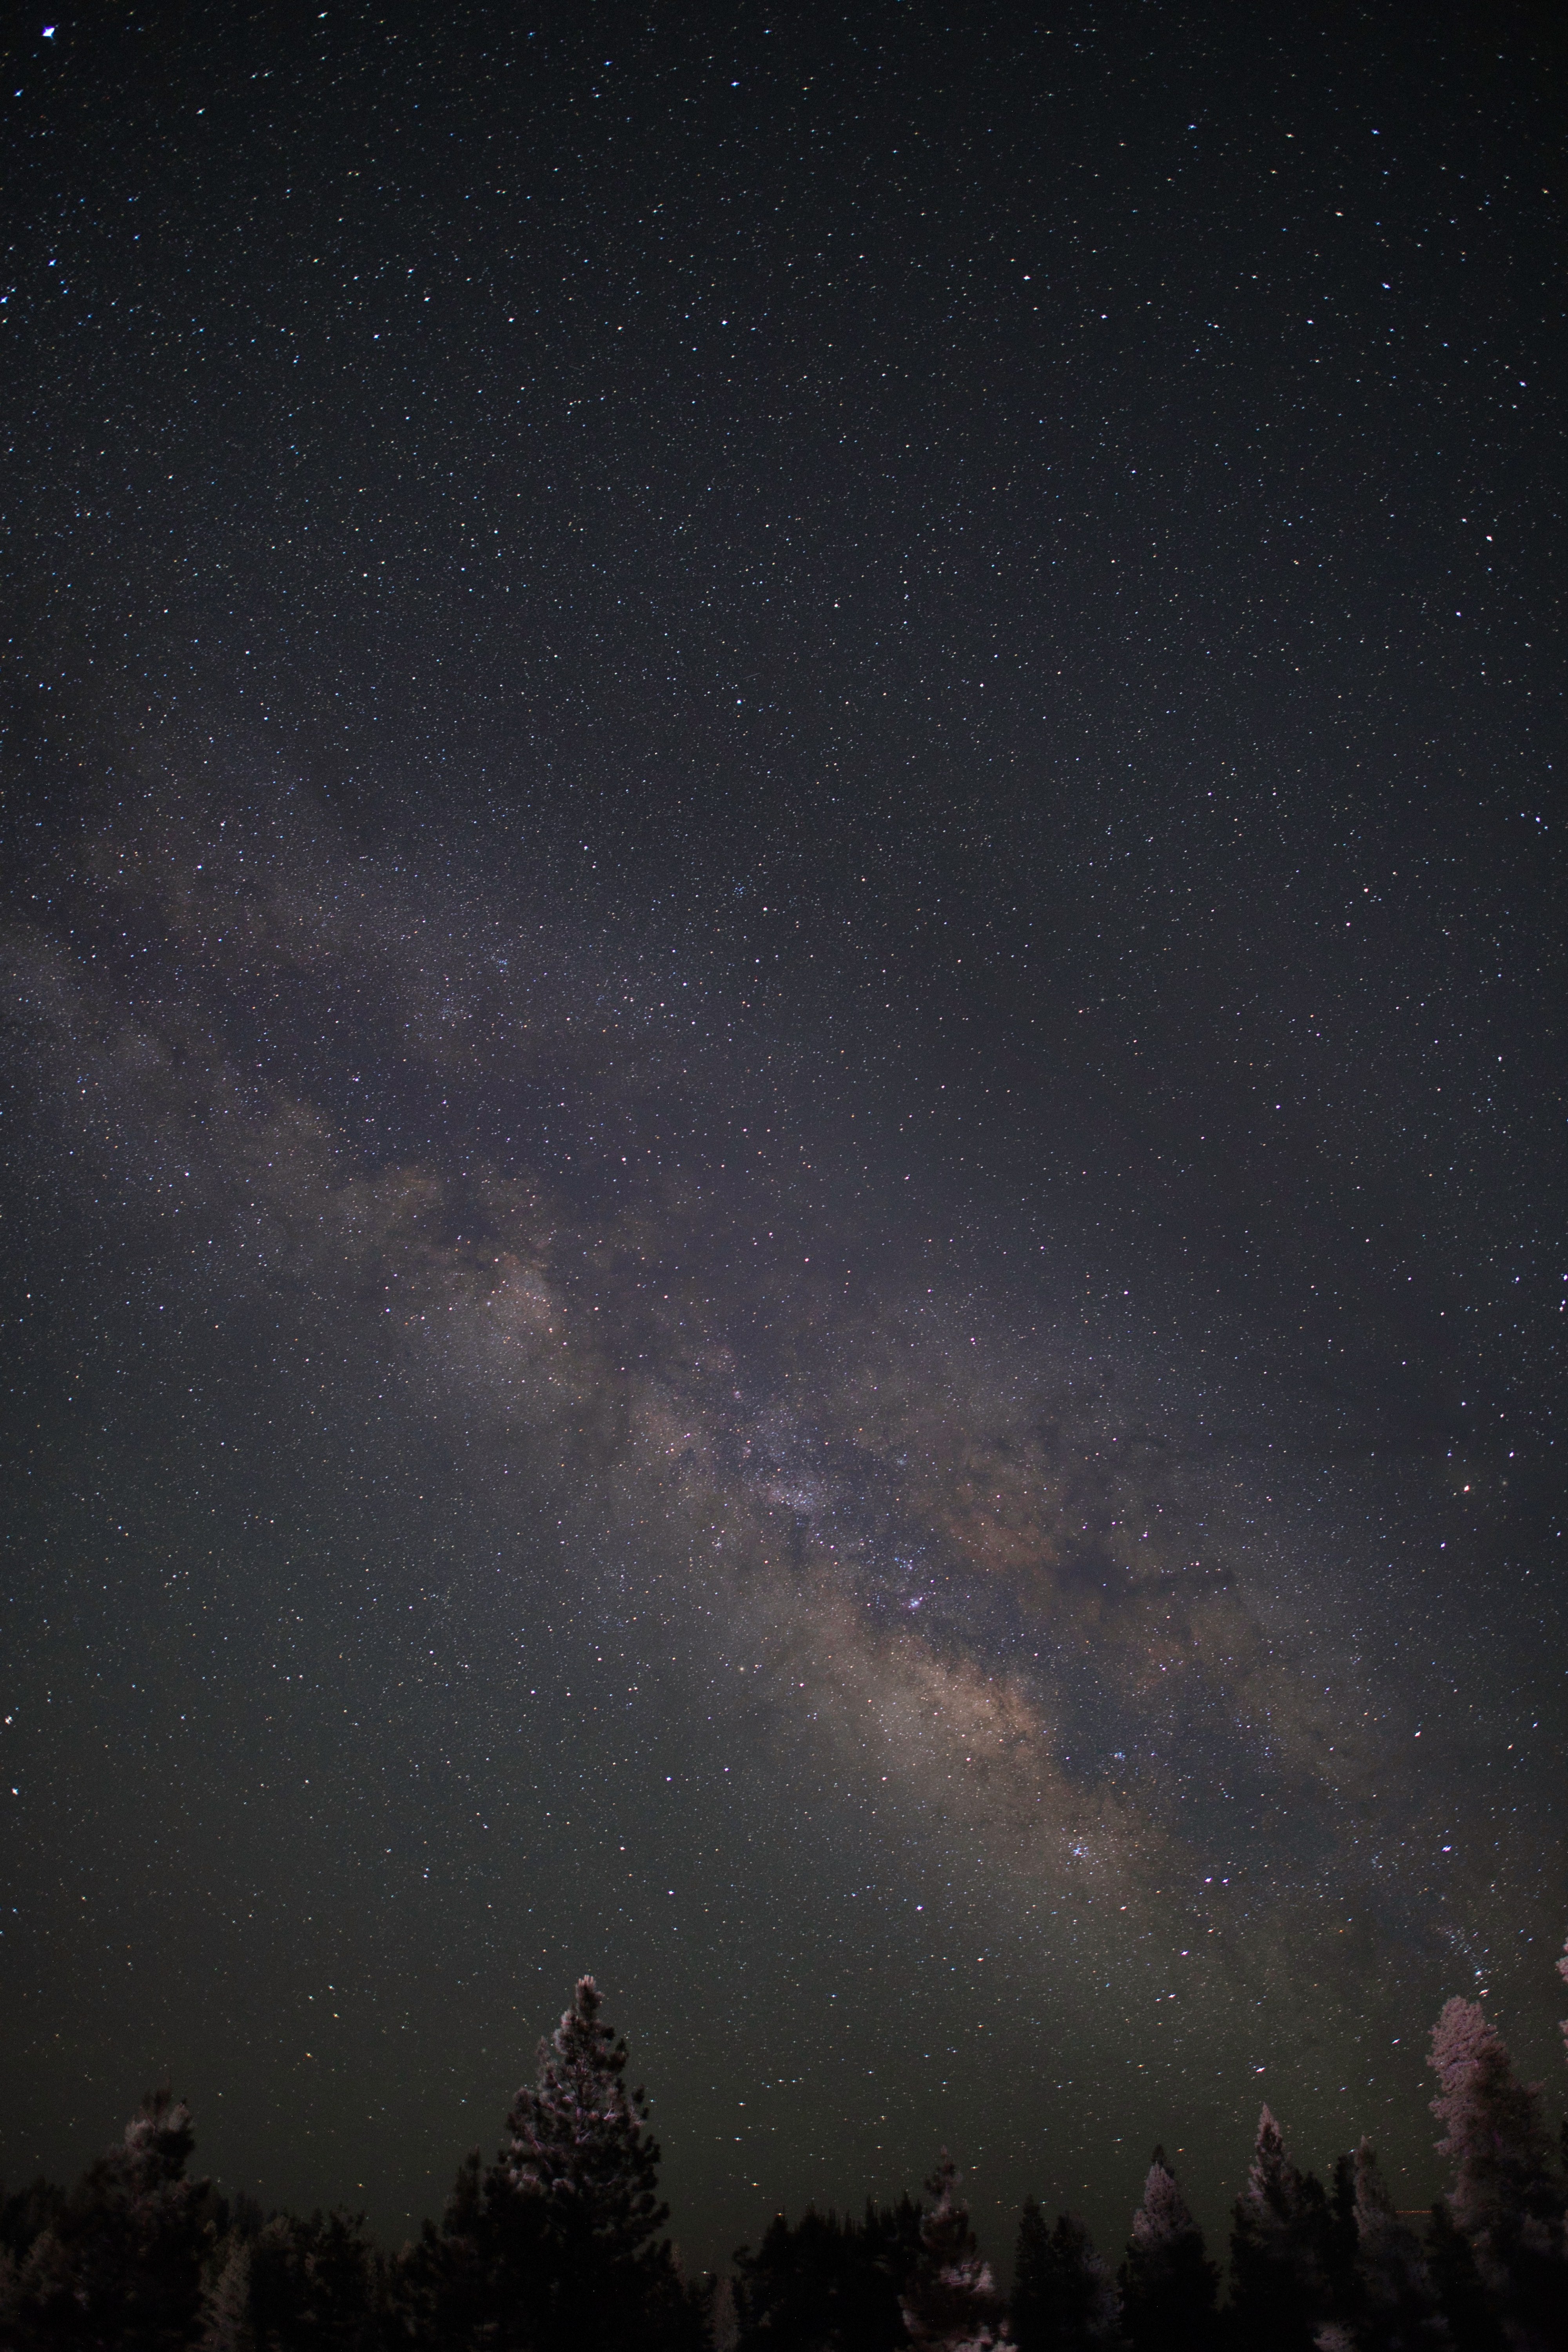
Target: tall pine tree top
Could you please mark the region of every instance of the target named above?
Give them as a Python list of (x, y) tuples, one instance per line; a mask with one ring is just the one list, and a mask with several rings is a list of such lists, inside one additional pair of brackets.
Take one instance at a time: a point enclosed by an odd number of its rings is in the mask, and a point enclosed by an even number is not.
[(1447, 2202), (1453, 2220), (1472, 2248), (1481, 2278), (1498, 2302), (1510, 2340), (1522, 2347), (1558, 2347), (1565, 2341), (1562, 2315), (1568, 2311), (1568, 2258), (1561, 2191), (1541, 2110), (1540, 2090), (1517, 2081), (1507, 2048), (1477, 2003), (1456, 1998), (1448, 2000), (1433, 2032), (1430, 2063), (1441, 2087), (1431, 2107), (1447, 2127), (1437, 2151), (1455, 2159), (1456, 2171)]
[(953, 2161), (944, 2147), (936, 2170), (925, 2186), (932, 2201), (920, 2220), (921, 2256), (901, 2307), (910, 2339), (927, 2352), (989, 2352), (996, 2345), (1004, 2305), (988, 2265), (981, 2259)]
[(1261, 2221), (1268, 2215), (1282, 2220), (1293, 2218), (1300, 2204), (1303, 2179), (1289, 2154), (1279, 2125), (1266, 2103), (1261, 2109), (1243, 2201)]
[(1131, 2245), (1149, 2258), (1163, 2254), (1169, 2248), (1197, 2234), (1197, 2226), (1163, 2156), (1157, 2155), (1146, 2176), (1143, 2201), (1131, 2219)]
[(1129, 2244), (1121, 2276), (1125, 2329), (1134, 2352), (1198, 2352), (1215, 2341), (1218, 2270), (1205, 2256), (1203, 2236), (1160, 2149), (1156, 2151), (1146, 2178), (1143, 2201), (1132, 2217)]
[(553, 2035), (539, 2044), (537, 2082), (518, 2091), (508, 2116), (503, 2166), (519, 2192), (544, 2199), (560, 2222), (589, 2234), (608, 2259), (633, 2258), (647, 2245), (668, 2217), (657, 2195), (659, 2149), (647, 2128), (647, 2095), (626, 2085), (626, 2047), (601, 2016), (601, 1998), (592, 1976), (584, 1976)]
[(1232, 2236), (1231, 2331), (1239, 2342), (1281, 2352), (1307, 2352), (1321, 2324), (1332, 2317), (1329, 2260), (1330, 2216), (1322, 2188), (1311, 2176), (1303, 2176), (1289, 2156), (1277, 2121), (1266, 2104), (1261, 2110), (1247, 2184), (1235, 2204)]
[(1510, 2236), (1527, 2217), (1549, 2223), (1561, 2211), (1538, 2090), (1517, 2081), (1508, 2049), (1479, 2004), (1457, 1997), (1447, 2001), (1433, 2032), (1429, 2063), (1441, 2085), (1431, 2109), (1447, 2128), (1436, 2151), (1456, 2160), (1456, 2175), (1449, 2200), (1457, 2222), (1474, 2241)]
[(121, 2142), (93, 2163), (28, 2249), (26, 2262), (0, 2287), (0, 2344), (63, 2343), (113, 2347), (115, 2352), (168, 2352), (193, 2340), (201, 2307), (201, 2265), (221, 2235), (226, 2215), (210, 2183), (187, 2179), (185, 2167), (195, 2142), (188, 2109), (166, 2089), (149, 2095), (125, 2128)]
[(147, 2095), (139, 2112), (124, 2126), (123, 2156), (120, 2160), (126, 2184), (133, 2194), (147, 2195), (184, 2180), (185, 2168), (195, 2143), (189, 2106), (166, 2088)]

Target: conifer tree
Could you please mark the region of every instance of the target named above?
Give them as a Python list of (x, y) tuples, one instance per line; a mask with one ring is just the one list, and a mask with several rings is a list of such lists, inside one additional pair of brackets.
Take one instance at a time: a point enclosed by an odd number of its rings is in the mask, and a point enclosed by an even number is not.
[(1156, 2149), (1146, 2179), (1143, 2201), (1132, 2218), (1131, 2236), (1121, 2276), (1123, 2326), (1132, 2352), (1206, 2352), (1215, 2343), (1218, 2268), (1206, 2258), (1202, 2233), (1184, 2202), (1161, 2147)]
[(626, 2086), (626, 2047), (601, 2016), (602, 2000), (592, 1976), (584, 1976), (551, 2040), (541, 2042), (536, 2082), (519, 2090), (506, 2122), (510, 2142), (501, 2159), (517, 2188), (539, 2198), (582, 2230), (613, 2259), (635, 2259), (668, 2217), (656, 2192), (659, 2150), (647, 2131), (646, 2094)]
[(510, 2114), (500, 2168), (535, 2247), (543, 2312), (563, 2352), (621, 2352), (630, 2332), (651, 2345), (667, 2335), (672, 2344), (706, 2332), (699, 2304), (684, 2290), (668, 2241), (658, 2239), (669, 2210), (658, 2197), (658, 2148), (647, 2127), (647, 2095), (626, 2086), (626, 2046), (601, 2017), (602, 1999), (592, 1978), (584, 1976), (551, 2041), (541, 2043), (536, 2083), (519, 2091)]
[(1272, 2352), (1309, 2352), (1319, 2328), (1338, 2315), (1331, 2311), (1328, 2271), (1329, 2210), (1321, 2184), (1296, 2168), (1270, 2109), (1262, 2107), (1247, 2183), (1235, 2205), (1231, 2246), (1232, 2281), (1228, 2317), (1230, 2333), (1239, 2346), (1269, 2346)]
[(1505, 2337), (1492, 2298), (1489, 2295), (1469, 2242), (1454, 2220), (1445, 2201), (1433, 2205), (1425, 2252), (1442, 2316), (1455, 2352), (1506, 2352)]
[(1430, 2062), (1441, 2086), (1431, 2108), (1446, 2127), (1437, 2152), (1453, 2159), (1456, 2173), (1447, 2200), (1453, 2220), (1471, 2245), (1481, 2279), (1497, 2301), (1508, 2333), (1522, 2346), (1559, 2346), (1568, 2341), (1568, 2262), (1565, 2258), (1562, 2192), (1556, 2180), (1537, 2088), (1518, 2082), (1506, 2047), (1479, 2004), (1458, 1998), (1448, 2000), (1433, 2032)]
[(738, 2352), (892, 2352), (909, 2343), (900, 2305), (921, 2258), (921, 2209), (904, 2195), (893, 2208), (879, 2208), (868, 2200), (863, 2221), (808, 2209), (793, 2226), (782, 2213), (774, 2217), (754, 2254), (746, 2247), (738, 2252), (733, 2293)]
[(26, 2189), (8, 2195), (0, 2187), (0, 2249), (18, 2264), (24, 2260), (37, 2238), (58, 2220), (67, 2202), (67, 2191), (40, 2175)]
[[(439, 2223), (426, 2220), (419, 2239), (405, 2248), (392, 2264), (391, 2294), (403, 2335), (421, 2348), (484, 2341), (479, 2331), (488, 2328), (496, 2344), (522, 2343), (525, 2339), (511, 2324), (511, 2315), (521, 2312), (521, 2285), (515, 2278), (509, 2279), (486, 2201), (481, 2149), (476, 2147), (463, 2159)], [(499, 2315), (504, 2310), (509, 2316), (504, 2326)]]
[(27, 2189), (8, 2195), (0, 2187), (0, 2343), (21, 2342), (23, 2326), (22, 2269), (35, 2243), (58, 2221), (67, 2202), (66, 2191), (39, 2176)]
[(251, 2247), (247, 2239), (231, 2234), (220, 2250), (214, 2273), (203, 2301), (203, 2324), (199, 2341), (200, 2352), (256, 2352), (256, 2336), (251, 2317), (250, 2298)]
[(481, 2172), (477, 2150), (462, 2168), (440, 2228), (430, 2228), (398, 2266), (397, 2293), (406, 2333), (430, 2347), (471, 2339), (521, 2352), (702, 2352), (711, 2288), (685, 2283), (662, 2229), (668, 2213), (657, 2190), (659, 2151), (647, 2126), (647, 2095), (626, 2084), (626, 2049), (601, 2016), (601, 1999), (592, 1977), (583, 1978), (553, 2035), (540, 2043), (536, 2081), (518, 2091), (507, 2118), (507, 2138), (494, 2165)]
[(1013, 2336), (1021, 2352), (1111, 2352), (1121, 2341), (1115, 2291), (1108, 2266), (1095, 2250), (1087, 2229), (1077, 2217), (1064, 2212), (1049, 2229), (1037, 2201), (1029, 2197), (1023, 2207), (1017, 2241), (1014, 2292), (1010, 2306)]
[(1050, 2231), (1037, 2200), (1028, 2194), (1021, 2210), (1015, 2248), (1014, 2283), (1009, 2309), (1012, 2335), (1021, 2352), (1039, 2352), (1047, 2340), (1044, 2331), (1047, 2324)]
[(1356, 2248), (1354, 2280), (1358, 2340), (1364, 2352), (1432, 2352), (1450, 2340), (1427, 2260), (1416, 2235), (1397, 2213), (1380, 2172), (1372, 2141), (1363, 2136), (1354, 2157), (1354, 2209)]
[(9, 2342), (112, 2345), (121, 2352), (183, 2352), (200, 2326), (202, 2264), (211, 2258), (226, 2221), (226, 2210), (208, 2182), (186, 2179), (185, 2168), (194, 2142), (188, 2109), (166, 2090), (149, 2095), (126, 2127), (121, 2142), (91, 2166), (32, 2245), (9, 2284), (5, 2324)]
[(734, 2282), (731, 2277), (720, 2277), (710, 2316), (713, 2352), (740, 2352), (740, 2317)]
[(361, 2214), (337, 2209), (304, 2216), (275, 2214), (258, 2233), (250, 2251), (250, 2308), (258, 2342), (305, 2352), (318, 2347), (336, 2352), (367, 2352), (379, 2338), (384, 2300), (384, 2270)]
[(1004, 2305), (988, 2265), (981, 2258), (953, 2160), (943, 2147), (936, 2169), (925, 2186), (931, 2201), (923, 2212), (920, 2227), (921, 2254), (900, 2307), (910, 2343), (928, 2352), (989, 2352), (997, 2343)]
[(1347, 2150), (1335, 2159), (1325, 2221), (1324, 2239), (1324, 2261), (1329, 2290), (1329, 2308), (1344, 2318), (1360, 2310), (1360, 2291), (1357, 2282), (1356, 2155)]

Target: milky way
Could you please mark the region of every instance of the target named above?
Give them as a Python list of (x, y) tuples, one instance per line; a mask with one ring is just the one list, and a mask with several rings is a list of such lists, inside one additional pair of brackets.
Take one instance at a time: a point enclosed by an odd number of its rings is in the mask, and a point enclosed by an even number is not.
[[(1085, 1287), (1069, 1240), (1034, 1244), (1015, 1275), (952, 1240), (928, 1171), (844, 1086), (831, 1039), (802, 1051), (633, 932), (616, 945), (480, 869), (428, 881), (300, 802), (261, 822), (237, 799), (170, 785), (94, 813), (87, 838), (42, 871), (49, 909), (10, 930), (25, 1065), (58, 1211), (83, 1234), (104, 1309), (132, 1291), (213, 1416), (166, 1439), (164, 1475), (225, 1483), (222, 1451), (258, 1455), (268, 1485), (302, 1461), (356, 1488), (357, 1534), (389, 1547), (437, 1493), (447, 1521), (411, 1576), (420, 1629), (377, 1702), (416, 1780), (453, 1761), (432, 1705), (484, 1746), (478, 1812), (498, 1744), (535, 1768), (558, 1801), (504, 1805), (537, 1915), (569, 1863), (544, 1829), (572, 1778), (649, 1781), (648, 1721), (686, 1768), (652, 1780), (662, 1850), (689, 1888), (707, 1851), (754, 1850), (697, 1927), (700, 1973), (748, 1966), (763, 1800), (795, 1812), (786, 1872), (826, 1871), (834, 1891), (796, 1888), (805, 1945), (841, 1946), (860, 1888), (937, 1969), (950, 1939), (1033, 2023), (1031, 2074), (1075, 2076), (1089, 2130), (1118, 2115), (1116, 2030), (1127, 2019), (1162, 2100), (1231, 2108), (1269, 2064), (1333, 2114), (1317, 2049), (1385, 2006), (1393, 2045), (1408, 1990), (1379, 2004), (1358, 1972), (1403, 1947), (1419, 1981), (1453, 1955), (1489, 1883), (1531, 1866), (1530, 1845), (1456, 1855), (1449, 1815), (1411, 1764), (1430, 1693), (1385, 1630), (1419, 1592), (1376, 1578), (1389, 1499), (1363, 1464), (1331, 1484), (1283, 1412), (1169, 1349), (1130, 1304)], [(289, 1643), (304, 1683), (321, 1687), (342, 1624), (306, 1583)], [(288, 1432), (245, 1403), (263, 1332), (296, 1421)], [(187, 1561), (188, 1534), (167, 1542), (189, 1608), (222, 1607), (226, 1571)], [(970, 2074), (967, 2136), (982, 2143), (1029, 2126)], [(721, 1830), (691, 1780), (733, 1783), (741, 1815)], [(966, 1986), (959, 2031), (1019, 2035)], [(853, 1937), (854, 2000), (879, 2001), (871, 1946)], [(656, 1901), (633, 1840), (618, 1838), (637, 1902)], [(813, 2187), (843, 2194), (833, 2162), (795, 2154)]]
[(695, 2259), (722, 2261), (776, 2209), (915, 2187), (948, 2142), (1002, 2269), (1021, 2196), (1074, 2201), (1115, 2251), (1156, 2139), (1220, 2227), (1266, 2091), (1304, 2163), (1377, 2135), (1402, 2206), (1436, 2186), (1421, 2037), (1446, 1997), (1483, 1989), (1524, 2068), (1555, 2079), (1566, 1667), (1562, 1613), (1564, 869), (1559, 802), (1560, 114), (1555, 49), (1532, 19), (1143, 5), (954, 26), (913, 0), (775, 19), (334, 7), (299, 27), (152, 5), (16, 31), (0, 79), (5, 535), (0, 652), (0, 1308), (5, 1334), (0, 1727), (16, 1853), (0, 1916), (0, 2006), (12, 2023), (0, 2178), (72, 2175), (163, 2074), (194, 2103), (202, 2163), (268, 2202), (360, 2201), (394, 2238), (437, 2208), (464, 2147), (491, 2142), (538, 2036), (591, 1967), (653, 2093), (676, 2228)]

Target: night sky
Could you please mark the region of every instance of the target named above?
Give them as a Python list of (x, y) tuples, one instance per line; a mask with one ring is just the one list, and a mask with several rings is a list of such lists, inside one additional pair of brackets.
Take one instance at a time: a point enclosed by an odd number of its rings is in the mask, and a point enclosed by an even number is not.
[(1215, 2228), (1268, 2096), (1303, 2163), (1376, 2134), (1405, 2205), (1436, 2189), (1424, 2037), (1444, 1997), (1479, 1990), (1558, 2112), (1564, 1861), (1565, 830), (1562, 812), (1563, 50), (1549, 16), (1502, 7), (1087, 4), (1060, 10), (252, 7), (171, 4), (14, 19), (3, 96), (4, 702), (4, 1804), (0, 2175), (74, 2174), (164, 2075), (194, 2104), (202, 2167), (271, 2202), (352, 2201), (397, 2241), (485, 2145), (581, 1970), (595, 1970), (648, 2088), (687, 2256), (720, 2262), (774, 2210), (916, 2187), (945, 2139), (1003, 2262), (1024, 2191), (1082, 2209), (1114, 2253), (1157, 2137)]

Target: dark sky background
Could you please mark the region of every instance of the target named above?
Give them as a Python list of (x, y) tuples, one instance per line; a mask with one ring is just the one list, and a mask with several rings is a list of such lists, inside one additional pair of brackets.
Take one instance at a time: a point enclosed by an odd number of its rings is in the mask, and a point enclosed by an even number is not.
[(847, 10), (143, 6), (14, 19), (4, 79), (5, 1571), (2, 2174), (74, 2173), (164, 2072), (195, 2104), (204, 2164), (270, 2201), (353, 2200), (401, 2238), (500, 2117), (579, 1970), (595, 1970), (651, 2089), (682, 2246), (718, 2261), (776, 2209), (914, 2186), (949, 2141), (999, 2256), (1024, 2191), (1079, 2206), (1115, 2251), (1158, 2137), (1212, 2227), (1240, 2179), (1261, 2094), (1312, 2163), (1373, 2129), (1410, 2205), (1436, 2188), (1424, 2033), (1446, 1995), (1479, 1990), (1558, 2106), (1563, 1848), (1564, 887), (1561, 722), (1563, 73), (1550, 17), (1500, 7), (1140, 5), (962, 12), (868, 0)]

